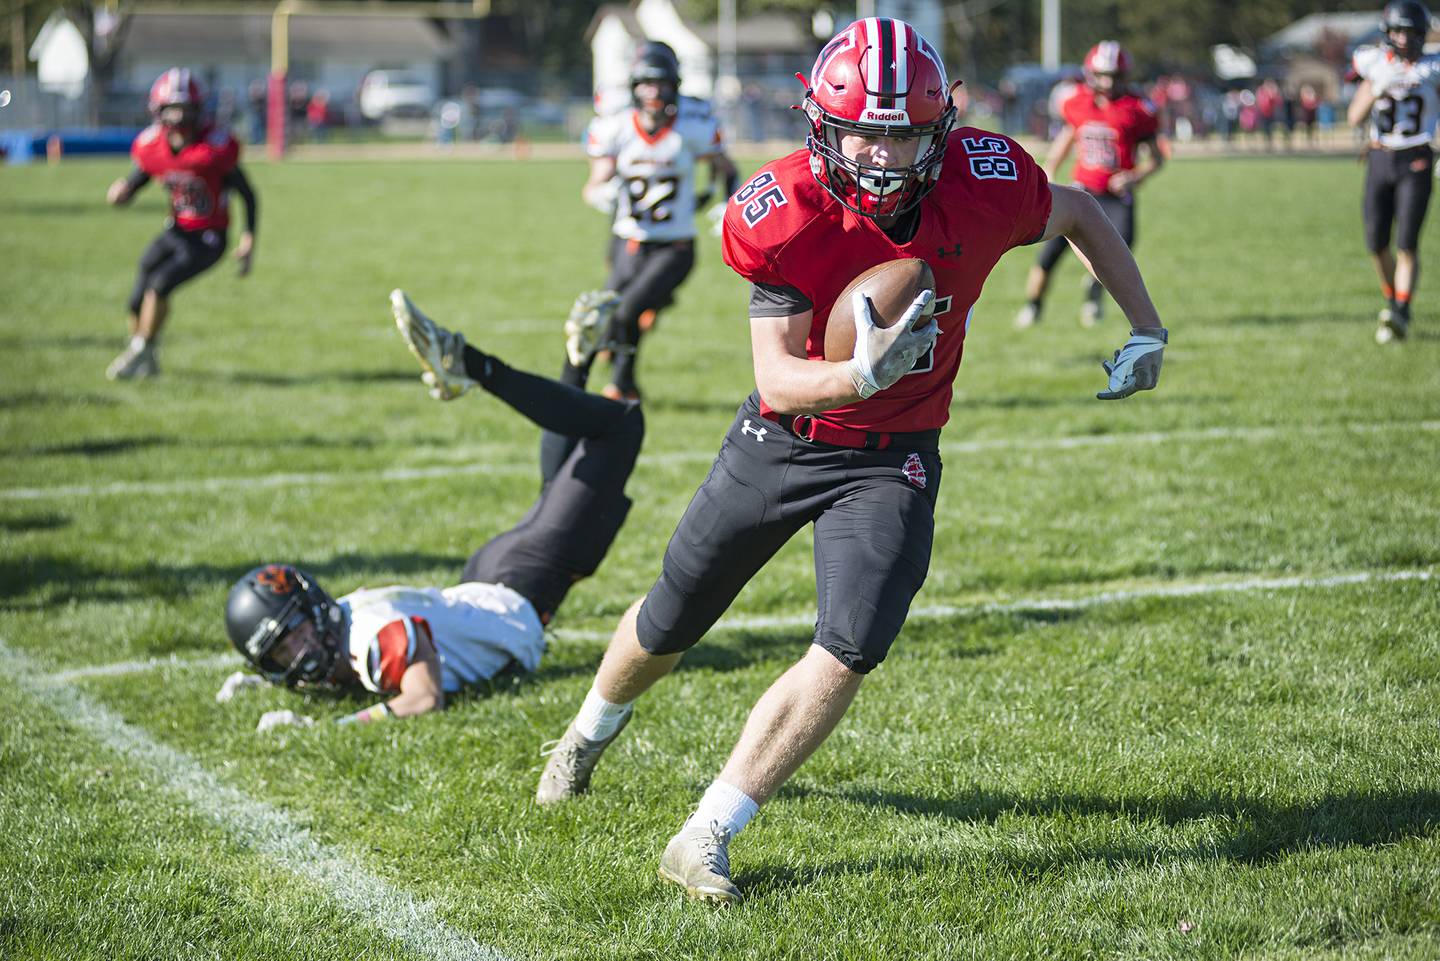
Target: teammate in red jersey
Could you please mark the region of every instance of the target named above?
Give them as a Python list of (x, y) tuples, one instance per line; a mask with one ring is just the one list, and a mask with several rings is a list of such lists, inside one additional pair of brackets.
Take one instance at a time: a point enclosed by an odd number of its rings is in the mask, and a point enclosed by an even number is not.
[[(1079, 146), (1073, 176), (1075, 184), (1092, 195), (1130, 248), (1135, 242), (1135, 189), (1163, 166), (1164, 160), (1156, 109), (1149, 101), (1127, 90), (1126, 82), (1131, 69), (1130, 55), (1115, 41), (1105, 41), (1095, 45), (1084, 58), (1084, 83), (1062, 103), (1061, 110), (1066, 127), (1052, 144), (1045, 163), (1045, 172), (1052, 180), (1073, 147)], [(1039, 321), (1052, 270), (1069, 246), (1064, 237), (1056, 237), (1042, 247), (1026, 281), (1026, 303), (1015, 317), (1015, 326), (1026, 329)], [(1102, 315), (1102, 284), (1092, 278), (1079, 318), (1083, 326), (1093, 326)]]
[(227, 131), (205, 125), (201, 116), (203, 100), (199, 86), (188, 70), (173, 67), (158, 78), (149, 93), (149, 109), (155, 121), (137, 137), (130, 152), (135, 166), (129, 175), (112, 182), (106, 198), (111, 205), (124, 206), (150, 179), (159, 179), (170, 192), (171, 215), (164, 230), (149, 246), (140, 259), (138, 276), (128, 304), (130, 344), (106, 369), (111, 380), (152, 377), (158, 374), (157, 340), (169, 313), (169, 297), (177, 287), (214, 265), (224, 253), (229, 222), (228, 193), (233, 188), (246, 203), (246, 226), (234, 253), (242, 277), (249, 273), (253, 255), (258, 213), (256, 197), (239, 164), (240, 147)]
[[(756, 390), (739, 410), (708, 478), (696, 493), (669, 543), (658, 582), (623, 616), (585, 701), (542, 772), (536, 800), (551, 804), (586, 790), (598, 758), (631, 717), (632, 703), (705, 634), (759, 569), (802, 527), (813, 525), (819, 605), (813, 647), (758, 700), (726, 765), (661, 857), (660, 876), (709, 901), (732, 902), (741, 898), (729, 872), (728, 843), (838, 724), (867, 674), (884, 660), (928, 571), (941, 466), (938, 446), (973, 307), (996, 261), (1010, 248), (1063, 236), (1075, 244), (1137, 328), (1111, 365), (1106, 400), (1156, 386), (1166, 335), (1130, 252), (1089, 192), (1053, 184), (1014, 141), (975, 128), (956, 129), (952, 89), (935, 49), (903, 21), (865, 17), (847, 27), (822, 50), (809, 77), (804, 106), (812, 127), (806, 148), (765, 166), (731, 198), (724, 224), (724, 258), (752, 287), (750, 314)], [(846, 362), (823, 359), (826, 323), (842, 285), (868, 267), (902, 257), (922, 257), (934, 271), (935, 289), (922, 291), (894, 326), (878, 327), (868, 298), (856, 296), (856, 355)]]

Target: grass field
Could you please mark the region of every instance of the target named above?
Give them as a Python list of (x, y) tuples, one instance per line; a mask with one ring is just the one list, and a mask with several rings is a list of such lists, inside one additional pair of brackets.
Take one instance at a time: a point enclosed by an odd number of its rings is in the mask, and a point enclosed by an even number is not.
[(1178, 161), (1142, 195), (1139, 259), (1173, 335), (1160, 390), (1117, 405), (1097, 402), (1101, 359), (1124, 340), (1113, 310), (1099, 331), (1078, 328), (1079, 265), (1065, 263), (1044, 325), (1021, 334), (1010, 328), (1029, 252), (1003, 260), (976, 312), (952, 410), (933, 568), (910, 625), (837, 732), (731, 848), (746, 904), (726, 913), (688, 902), (654, 877), (662, 845), (720, 766), (756, 696), (806, 648), (815, 597), (808, 540), (798, 537), (744, 593), (727, 621), (639, 706), (636, 721), (599, 768), (593, 794), (555, 811), (533, 805), (541, 742), (557, 736), (581, 700), (617, 615), (654, 580), (665, 542), (750, 385), (743, 286), (720, 262), (715, 241), (641, 357), (650, 434), (630, 491), (637, 506), (600, 574), (571, 593), (541, 671), (457, 698), (443, 714), (372, 727), (253, 732), (262, 711), (283, 707), (330, 719), (370, 702), (265, 689), (217, 706), (213, 692), (232, 669), (220, 614), (228, 583), (261, 559), (300, 562), (338, 594), (362, 585), (453, 582), (469, 550), (517, 520), (536, 491), (536, 430), (487, 397), (430, 402), (387, 315), (387, 291), (404, 285), (427, 310), (519, 367), (557, 371), (560, 323), (576, 291), (601, 284), (604, 223), (576, 201), (580, 164), (445, 163), (253, 166), (264, 215), (254, 276), (239, 282), (228, 264), (179, 292), (158, 382), (107, 384), (135, 259), (164, 215), (154, 188), (126, 212), (102, 206), (114, 161), (0, 170), (0, 705), (0, 956), (7, 959), (334, 958), (1415, 958), (1440, 953), (1440, 274), (1426, 274), (1410, 342), (1378, 349), (1370, 338), (1378, 295), (1360, 243), (1360, 170), (1350, 160), (1259, 159)]

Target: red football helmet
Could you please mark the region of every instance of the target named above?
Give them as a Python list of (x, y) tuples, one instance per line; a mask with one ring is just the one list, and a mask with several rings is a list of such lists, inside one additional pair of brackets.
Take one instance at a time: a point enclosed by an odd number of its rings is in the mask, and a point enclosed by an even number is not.
[[(871, 17), (855, 21), (830, 40), (817, 57), (809, 78), (803, 108), (812, 125), (806, 145), (811, 155), (811, 170), (819, 183), (850, 210), (867, 217), (896, 216), (914, 207), (938, 181), (949, 132), (957, 116), (944, 66), (936, 50), (908, 23), (896, 19)], [(847, 157), (841, 149), (841, 138), (847, 135), (916, 139), (917, 148), (913, 164), (886, 168)]]
[[(1116, 41), (1102, 41), (1091, 48), (1083, 62), (1083, 70), (1086, 83), (1091, 89), (1101, 93), (1108, 94), (1124, 83), (1131, 70), (1132, 62), (1129, 53)], [(1108, 84), (1103, 81), (1105, 77), (1111, 78)]]
[(168, 106), (177, 105), (186, 108), (186, 116), (192, 120), (197, 117), (203, 105), (203, 97), (198, 83), (188, 69), (175, 67), (166, 71), (155, 81), (150, 90), (148, 100), (148, 107), (151, 114), (158, 119), (163, 109)]

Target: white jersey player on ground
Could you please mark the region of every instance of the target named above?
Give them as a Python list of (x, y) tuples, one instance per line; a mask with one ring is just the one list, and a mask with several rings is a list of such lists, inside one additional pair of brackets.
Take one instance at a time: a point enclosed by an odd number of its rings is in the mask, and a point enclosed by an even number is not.
[[(609, 251), (610, 275), (605, 290), (581, 294), (567, 324), (567, 357), (561, 381), (584, 387), (596, 352), (601, 346), (613, 352), (613, 377), (602, 393), (613, 399), (640, 399), (635, 373), (636, 351), (642, 333), (652, 327), (659, 311), (672, 302), (674, 292), (692, 270), (695, 257), (696, 213), (722, 180), (725, 199), (738, 185), (738, 172), (726, 152), (720, 128), (706, 101), (679, 96), (679, 67), (674, 52), (664, 43), (648, 42), (641, 44), (630, 71), (630, 103), (594, 118), (585, 140), (591, 168), (581, 194), (586, 203), (614, 216)], [(697, 166), (702, 160), (710, 165), (710, 184), (702, 194), (697, 185)], [(597, 98), (597, 109), (611, 106), (602, 98)]]
[[(534, 671), (547, 647), (543, 630), (574, 583), (594, 573), (625, 520), (630, 503), (624, 492), (644, 437), (644, 418), (637, 403), (613, 401), (514, 369), (429, 320), (400, 290), (391, 295), (397, 326), (424, 370), (422, 378), (437, 400), (452, 400), (477, 385), (541, 427), (547, 440), (542, 453), (540, 494), (518, 524), (489, 540), (468, 558), (457, 584), (446, 588), (401, 586), (360, 589), (334, 600), (308, 572), (288, 564), (263, 564), (244, 575), (230, 590), (225, 613), (227, 635), (255, 673), (233, 673), (216, 696), (227, 702), (241, 686), (264, 682), (368, 691), (388, 699), (339, 719), (343, 722), (365, 722), (421, 714), (444, 707), (447, 696), (510, 669)], [(259, 727), (310, 723), (310, 719), (285, 709), (265, 714)]]
[[(1378, 314), (1377, 343), (1384, 344), (1405, 339), (1410, 325), (1412, 299), (1418, 284), (1418, 244), (1433, 184), (1434, 156), (1432, 145), (1440, 119), (1440, 56), (1424, 54), (1424, 43), (1431, 24), (1430, 11), (1418, 0), (1395, 0), (1386, 6), (1382, 15), (1385, 44), (1357, 49), (1351, 67), (1360, 82), (1347, 114), (1351, 126), (1367, 125), (1369, 141), (1364, 203), (1365, 238), (1387, 302)], [(1390, 252), (1393, 228), (1395, 253)]]

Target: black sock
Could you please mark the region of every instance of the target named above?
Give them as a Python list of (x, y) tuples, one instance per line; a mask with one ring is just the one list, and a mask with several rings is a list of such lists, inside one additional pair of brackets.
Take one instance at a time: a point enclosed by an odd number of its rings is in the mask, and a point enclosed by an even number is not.
[(511, 368), (498, 359), (482, 352), (467, 344), (464, 355), (464, 366), (468, 376), (542, 429), (569, 437), (593, 437), (604, 433), (624, 415), (625, 405), (586, 392), (578, 387)]

